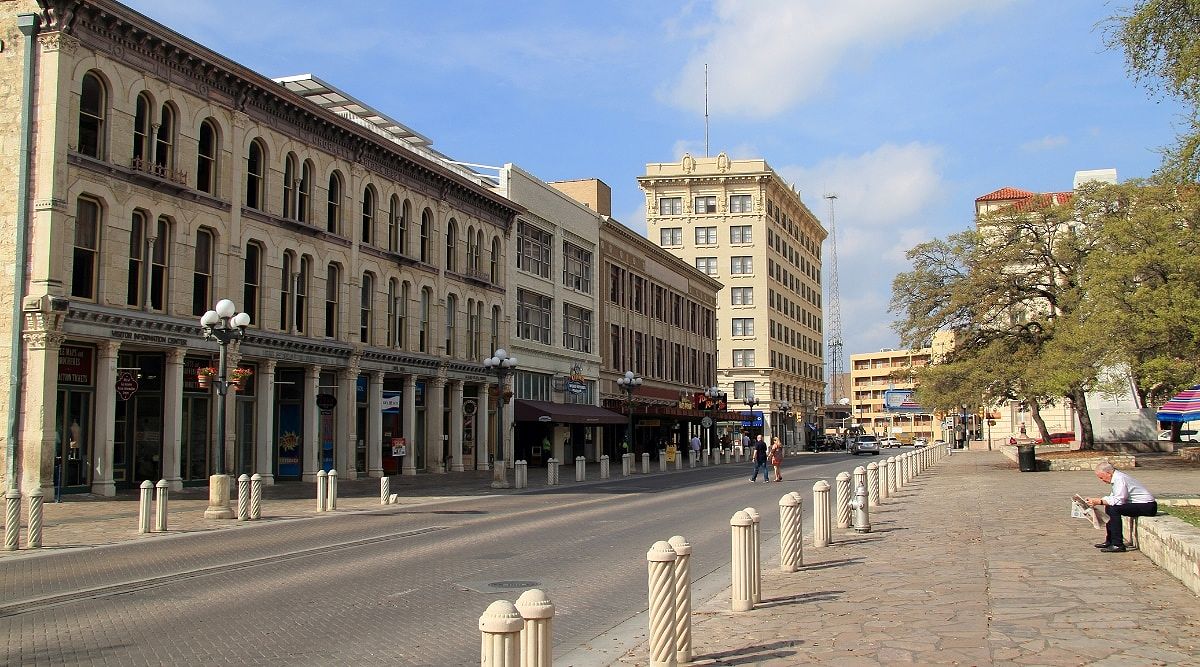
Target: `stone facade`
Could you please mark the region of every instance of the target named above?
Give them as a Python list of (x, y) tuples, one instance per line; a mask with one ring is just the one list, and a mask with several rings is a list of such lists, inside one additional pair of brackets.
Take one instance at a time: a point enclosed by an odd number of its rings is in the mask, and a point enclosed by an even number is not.
[[(254, 373), (228, 400), (226, 470), (311, 480), (322, 466), (348, 476), (485, 467), (495, 444), (487, 416), (494, 411), (479, 353), (507, 343), (505, 269), (516, 206), (404, 133), (378, 129), (359, 117), (323, 107), (310, 98), (299, 76), (285, 84), (267, 79), (113, 2), (43, 1), (44, 9), (23, 2), (0, 4), (6, 27), (23, 11), (40, 16), (35, 72), (34, 129), (26, 284), (20, 466), (24, 488), (51, 485), (57, 457), (67, 487), (107, 494), (145, 479), (165, 478), (174, 486), (203, 480), (212, 466), (215, 395), (197, 387), (195, 368), (214, 363), (218, 346), (202, 338), (197, 318), (219, 298), (229, 298), (254, 318), (243, 342), (231, 346), (231, 362)], [(0, 132), (0, 174), (6, 193), (17, 189), (14, 119), (20, 117), (19, 95), (4, 95), (10, 132)], [(14, 256), (15, 196), (0, 205), (0, 251), (9, 262)], [(21, 80), (20, 49), (6, 48), (0, 60), (0, 85), (13, 89)], [(137, 384), (127, 399), (113, 394), (122, 377)], [(338, 406), (323, 412), (315, 404), (318, 393), (333, 396)], [(0, 307), (13, 291), (6, 274), (0, 278)], [(22, 43), (5, 27), (5, 44)]]

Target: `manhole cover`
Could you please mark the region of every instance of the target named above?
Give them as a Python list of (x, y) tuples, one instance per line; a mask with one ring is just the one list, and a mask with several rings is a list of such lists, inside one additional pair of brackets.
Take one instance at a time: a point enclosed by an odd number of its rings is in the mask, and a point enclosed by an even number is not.
[(534, 581), (508, 581), (490, 582), (488, 586), (496, 588), (512, 589), (523, 588), (530, 588), (538, 586), (538, 582)]

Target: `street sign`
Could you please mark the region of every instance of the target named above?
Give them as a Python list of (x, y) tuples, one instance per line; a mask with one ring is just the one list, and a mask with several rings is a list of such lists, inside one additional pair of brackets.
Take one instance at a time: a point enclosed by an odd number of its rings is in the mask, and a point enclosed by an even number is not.
[(706, 416), (701, 419), (701, 426), (704, 428), (711, 428), (713, 424), (711, 417)]
[(133, 372), (123, 371), (118, 376), (115, 386), (117, 393), (122, 400), (127, 400), (132, 397), (139, 387), (136, 376)]

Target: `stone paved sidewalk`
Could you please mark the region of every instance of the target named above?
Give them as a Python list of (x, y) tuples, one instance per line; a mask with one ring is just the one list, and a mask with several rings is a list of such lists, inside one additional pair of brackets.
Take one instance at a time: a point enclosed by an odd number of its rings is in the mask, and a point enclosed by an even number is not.
[[(764, 549), (763, 603), (748, 613), (730, 613), (728, 589), (714, 599), (694, 601), (694, 664), (700, 665), (903, 664), (1014, 665), (1200, 665), (1200, 599), (1138, 552), (1102, 554), (1091, 545), (1104, 537), (1086, 521), (1069, 517), (1070, 494), (1100, 495), (1106, 487), (1089, 472), (1023, 474), (997, 452), (960, 452), (923, 474), (872, 514), (873, 533), (861, 534), (835, 528), (835, 545), (815, 550), (806, 534), (805, 566), (795, 574), (779, 573), (777, 542)], [(1132, 472), (1154, 492), (1164, 494), (1200, 494), (1200, 477), (1195, 470), (1166, 464)], [(648, 650), (644, 642), (617, 661), (622, 665), (646, 665)], [(811, 489), (805, 489), (806, 511), (811, 510)]]

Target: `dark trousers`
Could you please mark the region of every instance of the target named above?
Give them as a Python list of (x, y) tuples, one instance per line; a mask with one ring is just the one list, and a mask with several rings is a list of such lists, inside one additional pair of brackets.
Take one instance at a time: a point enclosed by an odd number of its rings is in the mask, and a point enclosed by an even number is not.
[(760, 470), (761, 470), (763, 474), (764, 480), (769, 480), (768, 465), (767, 461), (760, 461), (755, 460), (751, 481), (757, 480), (756, 479)]
[(1109, 519), (1106, 525), (1107, 537), (1107, 544), (1115, 546), (1124, 546), (1122, 516), (1153, 516), (1157, 514), (1157, 504), (1155, 500), (1147, 503), (1127, 503), (1115, 505), (1106, 505), (1105, 510)]

